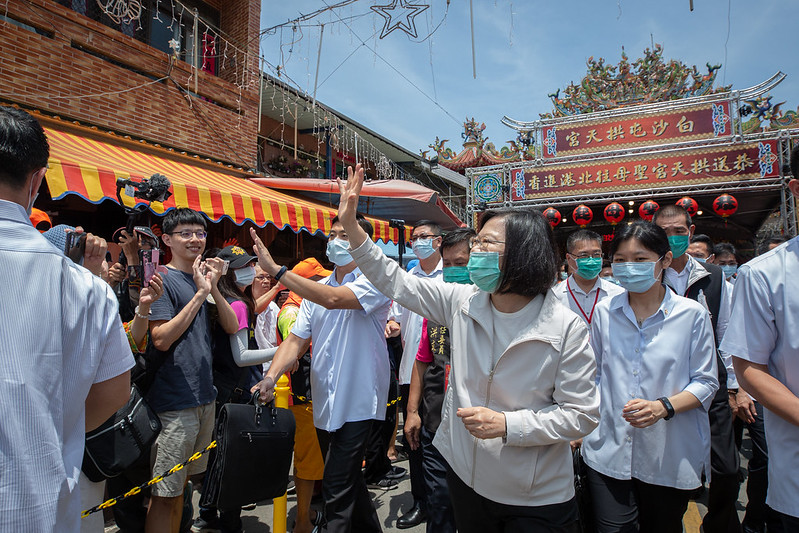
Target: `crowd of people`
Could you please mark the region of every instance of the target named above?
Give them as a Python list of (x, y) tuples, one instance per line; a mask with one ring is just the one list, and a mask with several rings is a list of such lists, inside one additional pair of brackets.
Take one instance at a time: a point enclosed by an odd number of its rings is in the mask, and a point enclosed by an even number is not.
[[(606, 255), (601, 235), (581, 229), (568, 236), (563, 263), (551, 227), (537, 210), (501, 209), (484, 212), (477, 231), (465, 227), (445, 233), (437, 223), (421, 220), (412, 227), (411, 242), (418, 263), (408, 271), (373, 244), (373, 226), (356, 211), (364, 173), (358, 165), (341, 184), (341, 202), (328, 234), (326, 252), (332, 271), (310, 256), (291, 267), (276, 262), (254, 228), (249, 242), (210, 249), (206, 217), (188, 208), (171, 209), (159, 222), (159, 233), (143, 225), (109, 231), (122, 253), (112, 258), (105, 239), (65, 224), (53, 225), (33, 204), (47, 169), (48, 144), (40, 124), (24, 111), (0, 106), (0, 288), (3, 292), (0, 381), (0, 527), (4, 531), (102, 531), (102, 512), (81, 519), (81, 511), (144, 482), (205, 450), (213, 438), (218, 412), (226, 403), (270, 402), (281, 375), (290, 377), (295, 422), (294, 473), (297, 509), (293, 532), (382, 532), (368, 489), (390, 491), (409, 474), (413, 502), (395, 522), (400, 530), (426, 523), (427, 532), (679, 532), (690, 499), (708, 485), (704, 532), (799, 532), (799, 342), (790, 333), (799, 298), (791, 268), (799, 268), (799, 241), (776, 237), (765, 244), (762, 254), (739, 267), (735, 248), (698, 233), (689, 214), (679, 206), (664, 205), (650, 222), (636, 221), (617, 230)], [(115, 523), (122, 532), (242, 531), (241, 508), (192, 507), (192, 490), (204, 491), (203, 475), (218, 458), (213, 449), (151, 487), (112, 506)], [(125, 405), (134, 382), (162, 423), (152, 450), (120, 475), (97, 484), (81, 473), (85, 436)], [(745, 516), (739, 521), (740, 449), (744, 427), (752, 441)], [(409, 472), (393, 463), (400, 412)], [(145, 268), (151, 253), (168, 258), (157, 268)], [(83, 236), (80, 257), (68, 253), (75, 236)], [(792, 152), (792, 173), (799, 176), (799, 147)], [(575, 468), (586, 476), (575, 495)], [(799, 198), (799, 179), (787, 186)]]

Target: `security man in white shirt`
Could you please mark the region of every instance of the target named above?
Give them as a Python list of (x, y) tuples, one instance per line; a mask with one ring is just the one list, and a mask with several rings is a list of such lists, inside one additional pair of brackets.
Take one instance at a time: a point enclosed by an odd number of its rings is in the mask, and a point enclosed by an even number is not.
[[(736, 507), (739, 489), (738, 471), (740, 464), (734, 440), (733, 417), (729, 396), (739, 393), (730, 355), (719, 352), (717, 364), (719, 387), (709, 409), (711, 436), (711, 470), (707, 512), (703, 520), (703, 530), (707, 533), (727, 533), (741, 529)], [(726, 282), (720, 268), (711, 264), (702, 264), (686, 253), (695, 229), (690, 216), (682, 207), (667, 203), (656, 212), (652, 221), (666, 232), (674, 259), (664, 275), (665, 284), (678, 294), (695, 300), (708, 309), (713, 326), (717, 347), (727, 330), (731, 301)]]
[[(406, 309), (395, 303), (392, 310), (393, 319), (399, 323), (404, 347), (398, 371), (403, 419), (407, 421), (407, 405), (413, 368), (422, 334), (423, 317)], [(429, 220), (420, 220), (413, 226), (411, 236), (412, 250), (420, 262), (409, 271), (414, 276), (426, 278), (443, 278), (443, 263), (440, 252), (440, 247), (442, 240), (442, 228), (436, 223)], [(412, 528), (426, 520), (424, 473), (422, 463), (422, 448), (412, 449), (403, 435), (405, 442), (405, 450), (408, 455), (413, 504), (397, 521), (397, 528), (402, 529)]]
[[(733, 299), (733, 308), (728, 331), (720, 348), (732, 354), (736, 371), (742, 384), (764, 406), (765, 427), (769, 450), (767, 505), (780, 514), (784, 531), (799, 531), (799, 401), (799, 338), (796, 334), (799, 302), (799, 237), (793, 239), (750, 261), (740, 268)], [(793, 148), (790, 161), (793, 178), (787, 185), (794, 196), (799, 196), (799, 146)]]
[[(348, 237), (341, 224), (334, 217), (328, 238), (327, 256), (336, 266), (332, 275), (318, 282), (311, 281), (276, 264), (255, 231), (251, 230), (260, 267), (268, 274), (304, 299), (292, 331), (279, 347), (271, 365), (264, 378), (252, 391), (259, 390), (262, 402), (272, 400), (276, 379), (292, 368), (313, 342), (313, 354), (311, 360), (311, 389), (314, 402), (314, 421), (325, 462), (322, 488), (327, 533), (356, 531), (369, 533), (382, 531), (361, 470), (362, 461), (373, 422), (385, 419), (390, 373), (385, 333), (390, 301), (363, 276), (348, 251)], [(361, 216), (358, 223), (370, 236), (373, 231), (372, 225)]]
[(569, 235), (566, 245), (567, 253), (567, 261), (573, 274), (564, 281), (551, 289), (558, 297), (562, 303), (568, 307), (584, 320), (589, 329), (597, 303), (604, 299), (625, 291), (619, 286), (598, 276), (602, 269), (603, 256), (602, 249), (602, 237), (593, 231), (582, 229)]
[[(130, 392), (130, 369), (135, 363), (119, 316), (117, 299), (107, 283), (70, 260), (31, 225), (29, 215), (48, 167), (49, 149), (44, 129), (31, 115), (18, 109), (0, 106), (0, 284), (4, 300), (0, 308), (0, 403), (3, 409), (0, 426), (0, 531), (78, 532), (81, 528), (80, 472), (86, 432), (95, 429), (128, 401)], [(87, 242), (87, 263), (93, 254)]]

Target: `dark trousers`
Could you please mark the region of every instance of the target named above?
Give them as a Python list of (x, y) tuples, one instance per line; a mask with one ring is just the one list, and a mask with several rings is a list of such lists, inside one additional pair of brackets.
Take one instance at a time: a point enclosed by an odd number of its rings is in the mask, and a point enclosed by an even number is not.
[(745, 533), (762, 533), (766, 531), (766, 525), (769, 533), (782, 533), (783, 529), (779, 517), (766, 503), (768, 484), (768, 451), (764, 427), (763, 408), (759, 402), (754, 402), (757, 413), (753, 422), (748, 424), (739, 419), (735, 419), (736, 439), (736, 444), (740, 447), (744, 425), (747, 429), (752, 445), (752, 454), (747, 467), (747, 500), (746, 511), (742, 524)]
[(691, 491), (649, 484), (636, 479), (620, 480), (599, 473), (588, 467), (588, 484), (592, 499), (597, 533), (635, 533), (639, 532), (656, 533), (682, 533), (683, 529), (682, 519), (689, 502)]
[(519, 506), (503, 504), (488, 499), (478, 494), (461, 480), (452, 470), (447, 468), (447, 479), (451, 496), (458, 533), (580, 533), (576, 500), (574, 498), (564, 503), (540, 506)]
[[(387, 407), (385, 421), (375, 421), (370, 432), (366, 448), (364, 478), (367, 483), (376, 482), (385, 477), (391, 469), (391, 462), (387, 455), (388, 448), (394, 433), (397, 411), (396, 402)], [(387, 404), (396, 399), (398, 394), (398, 383), (393, 370), (390, 374), (390, 380)]]
[[(782, 531), (789, 532), (795, 532), (799, 531), (799, 517), (796, 517), (774, 511), (779, 518), (781, 522), (782, 527)], [(771, 532), (771, 529), (768, 529), (769, 533)]]
[(709, 417), (711, 436), (711, 473), (708, 500), (708, 510), (703, 520), (703, 532), (708, 533), (739, 533), (741, 529), (736, 507), (739, 491), (739, 483), (738, 472), (740, 464), (737, 449), (735, 445), (733, 422), (726, 385), (722, 384), (713, 399), (709, 411)]
[(322, 490), (324, 502), (324, 512), (327, 523), (325, 531), (337, 533), (348, 533), (352, 531), (360, 533), (383, 532), (381, 527), (361, 470), (361, 466), (365, 451), (367, 441), (372, 426), (376, 421), (367, 420), (355, 422), (348, 422), (333, 433), (317, 429), (317, 433), (322, 454), (325, 459), (324, 475), (322, 483)]
[[(425, 510), (425, 488), (424, 473), (422, 463), (422, 448), (412, 450), (403, 432), (402, 442), (409, 459), (409, 470), (411, 485), (411, 491), (414, 501), (414, 505), (419, 505)], [(409, 394), (410, 384), (400, 385), (400, 392), (402, 399), (400, 402), (403, 415), (403, 420), (407, 420), (407, 399)]]
[(455, 518), (446, 477), (448, 466), (444, 458), (433, 444), (434, 433), (429, 431), (423, 426), (421, 430), (421, 438), (424, 478), (426, 493), (427, 533), (456, 533)]

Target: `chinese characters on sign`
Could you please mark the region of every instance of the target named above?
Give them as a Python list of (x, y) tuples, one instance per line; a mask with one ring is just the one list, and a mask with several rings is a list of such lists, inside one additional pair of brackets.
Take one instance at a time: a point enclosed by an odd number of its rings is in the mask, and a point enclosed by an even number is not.
[(779, 170), (776, 164), (777, 140), (769, 140), (732, 147), (728, 146), (684, 152), (665, 152), (655, 155), (631, 156), (599, 162), (578, 162), (562, 165), (546, 165), (524, 169), (514, 169), (510, 171), (510, 192), (512, 201), (516, 201), (562, 195), (571, 195), (655, 187), (663, 185), (677, 185), (681, 183), (707, 183), (779, 176)]
[(646, 115), (641, 114), (632, 118), (620, 118), (589, 122), (582, 125), (569, 125), (545, 126), (542, 131), (544, 140), (543, 153), (545, 158), (617, 149), (632, 146), (640, 146), (671, 143), (687, 140), (727, 137), (732, 135), (729, 101), (715, 103), (672, 112)]

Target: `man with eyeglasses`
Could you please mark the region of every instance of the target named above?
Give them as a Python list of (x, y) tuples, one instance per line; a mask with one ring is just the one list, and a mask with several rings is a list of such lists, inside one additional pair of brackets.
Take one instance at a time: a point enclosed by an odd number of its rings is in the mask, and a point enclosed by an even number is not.
[(603, 266), (602, 237), (598, 234), (589, 230), (582, 229), (570, 234), (567, 240), (567, 262), (573, 274), (564, 281), (551, 289), (557, 295), (561, 302), (572, 310), (590, 326), (597, 303), (603, 299), (610, 297), (625, 291), (621, 287), (599, 276)]
[[(235, 313), (220, 292), (217, 283), (222, 274), (223, 260), (216, 258), (200, 261), (206, 244), (206, 222), (201, 214), (189, 208), (175, 208), (164, 217), (162, 238), (173, 254), (163, 281), (164, 293), (150, 308), (150, 337), (156, 355), (148, 363), (158, 365), (147, 398), (152, 408), (157, 412), (162, 423), (162, 429), (155, 444), (153, 472), (160, 474), (205, 448), (211, 442), (214, 420), (216, 391), (213, 384), (211, 331), (208, 312), (207, 295), (211, 295), (217, 307), (219, 323), (227, 334), (235, 334), (239, 328)], [(146, 532), (177, 532), (181, 521), (184, 489), (190, 475), (205, 471), (208, 455), (203, 455), (201, 459), (153, 486), (146, 522)]]
[[(407, 420), (407, 402), (413, 369), (422, 335), (423, 317), (394, 303), (391, 318), (399, 324), (403, 345), (403, 352), (398, 371), (401, 398), (400, 407), (403, 413), (403, 420)], [(411, 240), (413, 251), (420, 263), (410, 270), (411, 274), (418, 277), (441, 278), (443, 274), (443, 264), (440, 252), (442, 237), (441, 227), (435, 222), (428, 220), (420, 220), (413, 226)], [(412, 528), (426, 520), (424, 472), (422, 465), (422, 448), (413, 450), (403, 434), (404, 451), (408, 454), (413, 506), (397, 519), (397, 526), (400, 529)]]

